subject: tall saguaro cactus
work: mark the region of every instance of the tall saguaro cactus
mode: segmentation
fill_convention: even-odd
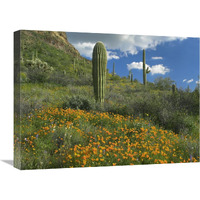
[[[92,70],[93,82],[95,98],[97,102],[103,103],[104,101],[105,91],[106,77],[107,59],[107,54],[106,49],[103,43],[101,42],[97,42],[94,47],[92,57]]]
[[[133,73],[131,73],[131,84],[133,81]]]
[[[143,83],[145,86],[147,82],[146,73],[146,64],[145,61],[146,63],[145,58],[145,50],[143,50]]]
[[[131,80],[131,75],[132,73],[130,69],[129,72],[128,79]]]
[[[143,50],[143,83],[146,87],[147,83],[147,78],[146,74],[150,73],[150,70],[148,66],[146,69],[146,63],[145,54],[145,50]]]
[[[115,63],[113,63],[113,71],[112,76],[115,76]]]

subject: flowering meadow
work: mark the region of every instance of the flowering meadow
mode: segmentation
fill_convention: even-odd
[[[58,108],[43,108],[35,110],[20,119],[21,126],[16,125],[14,137],[15,166],[22,169],[66,168],[79,167],[107,166],[124,165],[152,164],[165,163],[175,163],[196,162],[199,160],[198,147],[195,140],[188,136],[179,135],[154,125],[150,120],[146,120],[142,118],[131,116],[126,116],[105,112],[89,111],[67,108],[68,109]]]

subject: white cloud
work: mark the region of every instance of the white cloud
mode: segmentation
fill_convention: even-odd
[[[95,43],[87,42],[80,43],[80,42],[76,44],[75,48],[78,49],[78,50],[80,54],[85,56],[90,57],[92,56],[93,49],[95,45]]]
[[[115,50],[119,50],[120,52],[120,56],[127,56],[125,55],[130,54],[132,55],[137,54],[139,50],[146,49],[156,49],[156,46],[163,43],[172,41],[176,40],[180,40],[181,41],[186,38],[175,37],[155,36],[147,36],[131,35],[109,34],[105,34],[85,33],[67,33],[67,36],[70,43],[75,46],[75,48],[82,54],[80,55],[86,56],[92,58],[92,48],[97,41],[102,41],[105,45],[107,50],[111,51]]]
[[[128,70],[135,69],[142,70],[143,68],[143,62],[133,62],[129,64],[127,64],[127,66]],[[150,69],[150,66],[146,64],[146,68],[149,67]]]
[[[149,67],[150,71],[150,72],[152,75],[156,74],[160,74],[164,75],[169,72],[170,72],[170,69],[162,64],[161,64],[150,66],[147,64],[146,63],[146,68]],[[142,70],[143,68],[143,62],[131,62],[133,63],[127,64],[127,66],[128,70],[135,69]]]
[[[186,82],[189,83],[190,83],[194,81],[195,80],[191,79]]]
[[[164,58],[162,57],[152,57],[153,60],[162,60]]]
[[[159,65],[154,65],[150,68],[151,72],[152,75],[156,74],[160,74],[164,75],[169,72],[170,72],[170,69],[168,67],[164,66],[162,65],[164,64],[157,64]]]
[[[92,55],[93,49],[95,45],[95,43],[87,42],[79,43],[81,42],[77,43],[75,47],[79,50],[80,54],[86,56],[90,58],[92,58]],[[121,58],[116,54],[118,53],[111,51],[107,50],[107,58],[108,60],[113,59],[117,59]]]
[[[187,81],[187,79],[184,79],[183,82]]]
[[[107,58],[108,60],[115,59],[119,59],[120,58],[117,54],[116,52],[108,51],[107,52]]]

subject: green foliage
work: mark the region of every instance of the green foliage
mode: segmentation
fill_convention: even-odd
[[[176,85],[174,83],[172,86],[172,93],[175,94],[176,90]]]
[[[91,73],[92,69],[91,65],[91,61],[87,60],[79,55],[78,51],[69,43],[64,39],[59,36],[60,32],[36,31],[21,31],[21,72],[26,72],[28,77],[31,73],[28,68],[26,61],[27,62],[33,60],[38,57],[42,62],[46,63],[54,69],[54,73],[50,73],[46,78],[44,74],[37,78],[37,75],[36,75],[27,81],[32,82],[46,82],[57,83],[64,85],[70,84],[70,80],[73,83],[81,82],[78,79],[84,80],[85,84],[91,84],[92,77]],[[57,78],[61,78],[58,82]],[[66,33],[61,33],[66,36]],[[63,70],[65,73],[63,77]],[[74,61],[75,63],[75,70],[74,67]],[[89,80],[91,81],[87,81],[87,77]],[[77,72],[74,71],[77,69]],[[29,71],[29,75],[28,75],[28,71]]]
[[[45,62],[41,61],[40,59],[36,57],[37,58],[35,58],[31,60],[26,60],[25,65],[28,69],[28,77],[31,82],[39,82],[41,83],[47,81],[47,78],[48,80],[50,74],[52,73],[53,69],[54,68],[50,66]]]
[[[24,72],[20,72],[20,82],[23,83],[27,82],[28,81],[27,74]]]
[[[165,78],[161,77],[157,77],[154,81],[155,88],[163,91],[165,90],[169,90],[167,91],[171,90],[172,86],[172,84],[175,82],[168,77]]]
[[[70,98],[68,102],[63,103],[62,107],[63,109],[70,108],[74,109],[87,110],[87,111],[92,110],[94,106],[93,105],[92,101],[88,99],[83,96],[84,97],[80,96],[74,96]]]
[[[103,103],[104,101],[105,92],[106,76],[107,58],[107,54],[106,49],[103,43],[101,42],[97,42],[94,47],[92,57],[92,61],[93,69],[92,67],[93,82],[95,98],[97,102],[99,102]]]
[[[132,81],[135,83],[139,83],[139,82],[136,78]]]
[[[118,75],[117,75],[110,77],[110,80],[116,81],[120,81],[121,79],[122,78]]]
[[[147,113],[148,115],[154,123],[158,124],[166,129],[172,130],[177,133],[183,133],[183,132],[188,134],[194,132],[195,130],[195,123],[190,120],[191,116],[196,116],[198,113],[195,111],[198,110],[198,105],[197,103],[195,108],[193,102],[192,104],[193,98],[191,99],[192,95],[191,94],[189,99],[189,97],[186,93],[178,94],[177,95],[160,93],[161,94],[153,94],[147,91],[144,92],[146,93],[141,93],[138,97],[132,100],[131,101],[129,109],[128,107],[129,112],[131,109],[135,116],[136,115],[145,117]],[[197,131],[196,134],[197,136]]]

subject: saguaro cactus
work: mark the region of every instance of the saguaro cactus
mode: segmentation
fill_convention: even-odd
[[[115,76],[115,63],[113,63],[113,71],[112,76]]]
[[[97,42],[94,47],[92,57],[92,70],[93,82],[95,98],[97,102],[103,103],[104,101],[105,92],[106,76],[107,58],[107,54],[106,49],[103,43],[101,42]]]
[[[133,82],[133,73],[131,73],[131,82]]]
[[[174,83],[172,86],[172,93],[175,94],[176,90],[176,85]]]
[[[131,75],[132,73],[130,69],[129,72],[128,79],[131,80]]]
[[[146,74],[146,69],[145,56],[145,50],[143,50],[143,83],[145,86],[147,81]]]

